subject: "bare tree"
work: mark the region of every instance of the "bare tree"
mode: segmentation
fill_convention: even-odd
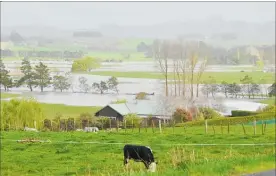
[[[185,97],[186,89],[186,85],[185,87],[187,76],[186,78],[187,64],[188,66],[186,59],[186,49],[184,47],[183,41],[180,37],[179,42],[179,53],[180,57],[179,62],[179,68],[178,66],[180,73],[181,71],[182,81],[182,93],[183,97]]]
[[[197,62],[197,55],[193,52],[189,59],[189,66],[190,76],[191,92],[191,99],[193,99],[194,95],[194,88],[193,83],[194,85],[194,79],[195,69]]]
[[[155,40],[153,44],[153,55],[158,64],[158,66],[165,79],[166,96],[168,96],[168,61],[170,45],[168,41],[164,41],[162,42],[159,40]]]
[[[203,62],[201,64],[199,70],[197,74],[196,81],[196,97],[198,97],[199,93],[199,85],[203,74],[206,68],[207,63],[207,59],[205,58]]]

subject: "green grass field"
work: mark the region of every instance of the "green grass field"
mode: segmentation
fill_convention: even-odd
[[[85,113],[87,112],[93,114],[101,108],[102,107],[86,106],[70,106],[62,104],[51,104],[41,103],[41,106],[45,114],[46,118],[52,119],[53,118],[58,114],[63,114],[61,115],[65,118],[72,117],[78,117],[81,113]]]
[[[75,132],[41,132],[37,133],[27,132],[2,132],[1,137],[2,144],[1,147],[1,171],[2,175],[73,175],[113,176],[136,175],[189,176],[217,176],[240,175],[246,173],[258,172],[275,168],[275,145],[265,146],[231,146],[227,145],[215,146],[181,146],[176,144],[231,144],[271,143],[275,142],[275,124],[267,125],[265,136],[260,134],[260,126],[257,126],[257,135],[253,136],[253,130],[252,126],[245,126],[248,135],[244,135],[241,125],[230,126],[230,134],[226,133],[226,127],[224,127],[224,134],[221,134],[221,127],[215,127],[216,135],[211,127],[206,135],[204,132],[204,127],[187,127],[185,132],[183,128],[175,128],[173,133],[173,128],[165,128],[161,135],[156,128],[154,134],[151,128],[146,129],[142,129],[140,134],[137,129],[125,131],[115,132],[110,133],[101,131],[97,134],[93,133]],[[139,144],[150,146],[158,163],[156,173],[146,173],[145,169],[142,163],[136,163],[131,161],[128,169],[123,167],[123,146],[128,143],[133,144]],[[38,143],[28,144],[18,143],[12,140],[26,139],[27,138],[34,138],[42,140],[50,140],[52,143]],[[86,142],[101,142],[97,144],[81,143],[62,143],[71,141]]]
[[[88,56],[99,58],[103,60],[108,59],[120,60],[127,61],[148,61],[152,59],[148,58],[145,58],[143,53],[133,52],[88,52]],[[124,58],[124,54],[130,54],[130,55],[129,59]]]
[[[276,105],[276,100],[275,99],[276,97],[272,97],[264,100],[261,100],[260,103],[262,103],[270,105]]]
[[[240,79],[247,75],[251,77],[252,77],[253,81],[257,83],[273,83],[275,80],[275,76],[273,73],[253,72],[205,72],[202,77],[201,82],[206,81],[210,78],[208,77],[213,77],[216,81],[218,83],[222,83],[220,82],[225,81],[229,83],[234,83],[232,82],[240,83]],[[159,79],[164,79],[163,75],[161,73],[147,72],[123,72],[103,71],[95,71],[88,74],[107,76],[123,77],[130,78],[140,78]],[[171,72],[169,75],[169,79],[173,79],[173,75]],[[264,82],[259,80],[264,79]]]
[[[1,99],[11,98],[15,98],[21,96],[20,94],[9,93],[1,92]]]

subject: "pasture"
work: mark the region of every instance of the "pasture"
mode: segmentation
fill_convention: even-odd
[[[89,113],[93,114],[101,108],[102,107],[86,106],[72,106],[61,104],[56,104],[40,103],[42,109],[45,114],[45,117],[49,119],[53,119],[57,114],[61,114],[64,118],[73,117],[80,117],[78,116],[82,113]]]
[[[9,93],[1,92],[0,96],[1,94],[1,99],[14,98],[21,96],[19,95],[21,94]]]
[[[220,82],[225,81],[229,83],[234,83],[232,82],[240,83],[240,79],[247,75],[252,78],[253,81],[257,83],[271,84],[275,81],[275,77],[274,73],[269,73],[259,72],[255,71],[257,72],[204,72],[201,79],[201,82],[208,81],[210,80],[210,77],[214,78],[217,83],[222,83]],[[164,79],[164,77],[161,73],[153,72],[124,72],[104,71],[95,71],[90,73],[88,73],[93,75],[110,76],[120,77],[131,78],[140,78],[159,79]],[[168,75],[168,79],[173,79],[173,73],[169,73]],[[186,75],[189,76],[189,74]]]
[[[184,129],[180,127],[176,128],[164,128],[161,135],[157,128],[154,132],[150,129],[141,129],[140,133],[135,129],[121,130],[118,132],[112,132],[100,131],[99,133],[69,132],[22,132],[18,131],[2,132],[1,139],[2,143],[1,150],[1,155],[2,175],[76,175],[111,176],[122,175],[166,175],[171,176],[186,175],[197,176],[238,175],[271,169],[275,167],[275,145],[249,145],[245,146],[239,145],[226,145],[229,144],[250,144],[275,143],[275,124],[269,124],[264,135],[260,133],[261,126],[257,125],[257,134],[253,136],[253,129],[251,125],[244,125],[248,135],[244,135],[241,125],[232,125],[230,128],[230,134],[224,133],[220,133],[220,127],[214,127],[218,132],[214,134],[211,129],[206,135],[203,126],[195,127],[195,126]],[[150,146],[158,163],[156,173],[147,173],[142,163],[135,163],[131,161],[128,169],[123,167],[123,145],[126,144],[140,144]],[[27,138],[34,138],[42,140],[50,140],[50,143],[18,143],[14,140],[26,139]],[[182,146],[177,144],[219,144],[211,146],[194,146],[190,145]],[[81,142],[79,143],[70,143],[70,141]],[[99,142],[97,143],[84,143],[86,142]]]
[[[270,98],[263,100],[260,101],[260,103],[262,103],[270,105],[276,105],[276,97],[270,97]]]

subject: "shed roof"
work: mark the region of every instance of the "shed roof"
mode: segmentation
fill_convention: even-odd
[[[159,110],[160,106],[155,102],[146,100],[140,100],[135,102],[131,102],[116,104],[111,104],[107,105],[122,115],[126,115],[130,113],[134,113],[140,115],[157,115],[161,116],[164,115],[164,116],[169,114],[164,114]]]

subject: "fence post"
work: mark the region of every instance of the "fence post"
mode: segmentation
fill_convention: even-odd
[[[223,135],[223,130],[222,121],[220,123],[221,128],[221,132]]]
[[[228,135],[230,132],[230,123],[228,119]]]
[[[134,130],[134,123],[132,118],[132,134]]]
[[[160,133],[162,133],[161,120],[159,118],[159,129]]]
[[[212,125],[213,131],[215,135],[215,130],[214,125],[213,126]]]
[[[118,119],[116,119],[116,130],[118,133],[119,128]]]
[[[254,135],[256,135],[256,119],[254,119],[253,125],[254,131]]]
[[[207,130],[208,126],[207,119],[205,119],[205,134],[207,134]]]
[[[74,125],[73,123],[74,132],[76,129],[75,125],[76,127],[75,122],[75,117],[73,120]]]
[[[147,133],[148,123],[147,124],[148,120],[148,119],[146,119],[145,129]]]
[[[266,124],[267,124],[265,120],[264,129],[264,133],[265,135],[266,128]]]
[[[125,132],[126,134],[126,119],[124,119],[124,124]]]
[[[111,118],[109,118],[110,132],[111,130],[111,126],[112,128],[111,122]]]
[[[173,135],[175,130],[175,128],[174,130],[175,126],[175,120],[173,120]]]
[[[264,124],[262,119],[262,135],[264,135]]]
[[[34,121],[34,125],[35,129],[37,129],[36,126],[36,121]]]
[[[243,123],[242,124],[243,130],[245,135],[246,135],[246,131]]]
[[[152,128],[153,134],[154,132],[154,123],[152,118],[151,122],[152,126],[151,124]]]

